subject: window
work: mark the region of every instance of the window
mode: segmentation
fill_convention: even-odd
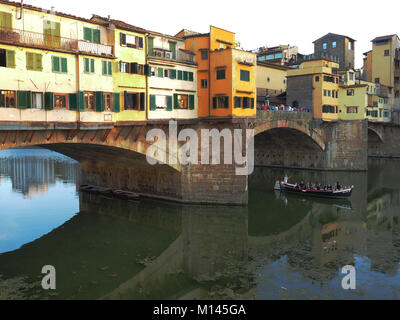
[[[324,81],[327,82],[335,83],[335,78],[330,76],[324,76]]]
[[[189,79],[189,73],[186,71],[184,71],[183,74],[183,79],[184,81],[188,81]]]
[[[201,87],[202,89],[206,89],[208,87],[208,83],[207,79],[202,79],[201,82]]]
[[[327,90],[324,90],[324,96],[327,96]]]
[[[183,71],[178,70],[178,80],[183,80]]]
[[[66,73],[68,72],[67,67],[67,59],[54,56],[52,58],[52,71],[55,73]]]
[[[327,43],[323,43],[323,50],[326,51],[327,49]]]
[[[11,30],[13,27],[13,23],[12,25],[13,19],[12,13],[4,12],[0,12],[0,29],[5,30]]]
[[[240,80],[243,81],[249,82],[250,80],[250,72],[245,70],[240,70]]]
[[[164,76],[165,78],[169,78],[169,70],[168,69],[164,69]]]
[[[270,77],[267,77],[267,81],[269,84],[270,80]]]
[[[27,52],[26,55],[26,66],[27,70],[38,71],[43,71],[42,56],[41,54],[31,53]]]
[[[0,67],[14,68],[16,67],[15,60],[15,51],[0,49]]]
[[[16,92],[14,91],[0,91],[0,108],[16,108]]]
[[[112,62],[108,61],[102,61],[102,75],[104,75],[111,76],[112,74]]]
[[[380,83],[380,78],[375,78],[375,83],[378,84]]]
[[[59,22],[54,22],[49,20],[45,20],[43,21],[44,25],[43,31],[44,35],[44,45],[46,46],[58,48],[61,47],[61,27]]]
[[[323,113],[338,113],[336,112],[337,107],[335,108],[334,106],[324,105],[323,106]]]
[[[247,97],[243,97],[242,100],[242,105],[243,109],[248,109],[250,107],[249,104],[249,98]]]
[[[124,95],[124,106],[125,110],[130,110],[145,111],[145,95],[144,93],[130,92],[125,92]]]
[[[93,92],[85,92],[84,95],[84,104],[85,110],[95,110],[95,93]],[[62,100],[60,100],[60,103],[62,103]],[[56,107],[57,105],[57,100],[56,102]]]
[[[349,80],[352,81],[354,80],[354,73],[350,72],[349,75]]]
[[[347,96],[354,96],[354,90],[352,89],[348,90],[347,91]]]
[[[350,107],[346,107],[347,111],[347,114],[357,114],[358,112],[358,107],[356,106],[352,106]]]
[[[275,55],[275,59],[282,59],[282,53],[278,53],[276,54]]]
[[[54,94],[54,108],[59,109],[66,109],[67,107],[67,95],[65,94]]]
[[[113,111],[113,94],[111,93],[104,93],[104,98],[105,102],[104,100],[105,111]]]
[[[333,42],[332,43],[332,48],[336,48],[337,46],[337,42],[335,41]]]
[[[234,100],[234,108],[242,108],[242,98],[240,97],[235,97]]]
[[[208,60],[208,51],[201,51],[201,60]]]
[[[43,99],[43,93],[40,93],[32,92],[31,97],[32,95],[32,102],[31,104],[32,108],[37,109],[43,109],[44,100]]]
[[[176,97],[177,101],[177,108],[182,109],[188,109],[189,107],[189,102],[188,95],[182,95],[178,94]]]
[[[84,72],[87,73],[95,73],[95,60],[91,58],[84,58]]]
[[[350,42],[348,44],[348,50],[352,51],[353,49],[353,44],[354,43]]]
[[[315,82],[319,82],[320,78],[321,77],[317,76],[315,78]]]
[[[213,98],[213,109],[221,108],[228,109],[229,107],[229,97],[227,96],[218,96]]]
[[[258,61],[265,61],[265,56],[259,56],[258,59]]]
[[[329,89],[328,91],[328,97],[332,96],[331,95],[331,91]]]
[[[136,36],[123,33],[120,33],[120,45],[123,46],[131,48],[142,49],[143,49],[143,37]]]
[[[84,27],[84,40],[94,43],[100,44],[100,30]]]
[[[377,41],[376,40],[375,45],[379,46],[388,44],[389,42],[389,40],[380,40],[382,41]]]
[[[273,55],[268,55],[266,56],[266,60],[274,60],[274,55],[272,54]]]
[[[390,51],[389,50],[385,50],[384,52],[384,56],[389,56],[390,55]]]
[[[225,73],[225,69],[219,69],[221,70],[217,70],[217,80],[220,80],[225,79],[226,74]]]

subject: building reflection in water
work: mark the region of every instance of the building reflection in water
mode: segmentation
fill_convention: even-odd
[[[370,173],[341,173],[294,171],[287,172],[293,179],[298,180],[332,183],[338,180],[344,185],[354,184],[357,188],[351,201],[340,201],[309,199],[287,195],[277,195],[271,191],[275,177],[283,176],[283,170],[258,169],[250,180],[249,207],[222,207],[183,205],[145,199],[140,202],[128,202],[85,194],[80,194],[80,212],[59,228],[14,252],[0,255],[0,273],[7,279],[24,275],[34,280],[43,263],[56,265],[58,281],[57,299],[219,299],[340,298],[395,298],[400,282],[398,275],[400,239],[399,234],[400,197],[399,174],[396,170],[398,162],[372,162]],[[64,180],[74,179],[75,169],[61,170],[62,166],[32,163],[28,170],[18,171],[23,164],[11,161],[5,175],[13,178],[13,186],[51,184],[52,178],[43,173],[49,171]],[[341,289],[341,268],[346,265],[354,265],[358,268],[359,290],[352,295]],[[28,175],[38,167],[41,174],[18,183],[14,172]],[[387,284],[395,289],[382,292],[374,289]]]
[[[48,192],[49,186],[54,185],[58,180],[66,183],[75,183],[77,176],[77,163],[71,159],[58,154],[48,155],[52,153],[46,150],[34,149],[34,156],[31,156],[30,149],[15,149],[8,153],[8,150],[0,152],[0,179],[6,177],[11,180],[13,190],[18,192],[29,198]]]

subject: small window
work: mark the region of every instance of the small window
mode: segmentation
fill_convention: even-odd
[[[384,52],[384,56],[390,56],[390,51],[389,50],[385,50]]]
[[[100,30],[93,29],[84,27],[84,40],[94,43],[100,44]]]
[[[323,50],[326,51],[327,49],[327,43],[323,43]]]
[[[15,68],[15,51],[0,49],[0,67]]]
[[[333,42],[332,43],[332,48],[336,48],[337,46],[337,42],[335,41]]]
[[[240,80],[243,81],[249,82],[250,80],[250,72],[245,70],[240,70]]]
[[[267,77],[267,82],[270,83],[270,77]]]
[[[201,51],[201,60],[208,60],[208,51]]]
[[[352,88],[351,90],[347,90],[347,96],[354,96],[354,91]]]
[[[84,102],[85,110],[92,110],[92,112],[95,108],[95,93],[93,92],[85,92],[84,95]],[[56,104],[57,106],[57,103]]]
[[[32,92],[32,105],[31,103],[32,108],[37,109],[43,109],[44,100],[43,95],[43,93],[40,93]]]
[[[207,79],[202,79],[201,82],[201,88],[204,89],[208,88],[208,83]]]
[[[164,76],[165,78],[169,78],[169,71],[170,70],[166,69],[164,71]]]
[[[188,109],[189,107],[189,100],[188,95],[177,95],[177,101],[179,110],[180,109]]]
[[[217,70],[217,80],[220,80],[225,79],[226,76],[225,69],[219,69],[221,70]]]
[[[91,58],[84,58],[84,72],[87,73],[95,73],[95,60]]]
[[[315,78],[315,82],[319,82],[320,78],[321,77],[317,76]]]
[[[102,75],[111,76],[112,74],[112,62],[110,61],[102,61]]]
[[[67,95],[65,94],[54,94],[54,105],[55,109],[66,109],[67,107]],[[94,95],[93,96],[94,98]],[[86,105],[85,106],[86,108]]]
[[[26,68],[27,70],[38,71],[43,71],[43,67],[42,56],[43,55],[34,53],[27,52],[26,55]]]
[[[64,58],[53,56],[52,59],[52,71],[55,73],[67,73],[68,71],[67,63],[67,59],[65,58]]]
[[[354,80],[354,73],[350,72],[349,75],[349,80],[352,81]]]
[[[105,107],[105,111],[113,111],[113,94],[111,93],[104,93]]]
[[[0,108],[16,108],[16,92],[14,91],[0,91]]]

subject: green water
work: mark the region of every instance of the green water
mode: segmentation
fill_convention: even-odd
[[[400,185],[399,160],[371,160],[369,173],[341,173],[257,168],[249,180],[249,207],[191,206],[158,201],[125,202],[76,192],[78,164],[58,154],[39,149],[0,151],[0,299],[247,299],[397,299],[400,286],[399,264],[400,260]],[[285,196],[272,191],[275,178],[280,178],[287,173],[293,181],[308,181],[333,184],[338,180],[344,185],[355,185],[356,189],[351,201],[341,201],[306,199],[296,196]],[[354,265],[357,272],[357,289],[352,291],[345,291],[341,285],[342,277],[341,270],[344,265]],[[46,291],[41,288],[42,268],[47,264],[56,268],[56,291]]]

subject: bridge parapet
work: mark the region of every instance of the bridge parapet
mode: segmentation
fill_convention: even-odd
[[[313,113],[294,111],[268,111],[261,110],[257,111],[257,119],[263,121],[268,120],[272,121],[281,120],[304,120],[309,121],[313,120]]]

